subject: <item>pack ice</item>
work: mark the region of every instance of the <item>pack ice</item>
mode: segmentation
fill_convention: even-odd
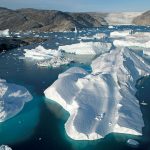
[[[94,140],[102,138],[108,134],[114,132],[119,133],[123,133],[137,135],[142,135],[142,128],[144,125],[140,109],[139,102],[134,95],[136,91],[135,86],[136,80],[142,76],[147,76],[150,72],[150,67],[146,64],[142,58],[135,53],[131,51],[127,48],[120,48],[112,50],[108,53],[103,54],[93,61],[91,65],[93,71],[89,74],[84,70],[80,68],[76,67],[71,68],[65,72],[59,75],[58,79],[49,87],[44,91],[45,96],[50,100],[56,101],[59,104],[67,111],[68,111],[70,115],[65,125],[65,129],[68,136],[73,139],[78,140]]]
[[[25,103],[30,101],[32,98],[31,94],[27,91],[27,89],[21,86],[14,84],[8,83],[4,80],[0,79],[0,122],[6,121],[8,119],[14,116],[20,112],[23,108]]]

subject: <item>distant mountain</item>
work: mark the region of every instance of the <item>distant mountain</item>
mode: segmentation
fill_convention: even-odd
[[[28,9],[11,10],[6,8],[1,8],[0,6],[0,30],[9,29],[11,30],[9,31],[21,31],[19,30],[26,31],[30,30],[41,31],[58,31],[73,30],[75,27],[80,28],[95,27],[99,27],[103,25],[107,25],[107,22],[102,18],[97,19],[97,18],[87,13],[72,13],[64,12],[53,10],[40,10],[28,8]]]
[[[148,11],[144,13],[137,17],[133,20],[133,23],[139,25],[150,25],[150,11]]]
[[[82,13],[84,12],[79,13],[75,13],[65,12],[54,10],[44,10],[32,9],[32,8],[13,10],[9,9],[0,7],[0,30],[9,29],[16,32],[21,30],[22,31],[27,31],[32,30],[41,32],[58,31],[67,31],[74,30],[75,27],[80,28],[85,28],[98,27],[106,25],[132,25],[130,24],[149,25],[150,23],[150,11],[147,12],[142,14],[142,12],[132,12],[112,13],[108,13],[90,12]]]

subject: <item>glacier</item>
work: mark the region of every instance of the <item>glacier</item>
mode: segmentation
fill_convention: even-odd
[[[20,112],[23,108],[25,103],[30,101],[32,98],[31,94],[29,93],[27,89],[22,86],[10,83],[7,83],[6,80],[4,80],[0,79],[0,122],[3,122],[13,117]]]
[[[112,46],[112,44],[111,43],[95,42],[82,42],[78,43],[70,45],[59,46],[59,50],[58,48],[59,51],[63,51],[67,53],[72,53],[80,55],[95,55],[102,54],[102,53],[110,51],[110,50]]]
[[[111,50],[111,51],[101,55],[93,61],[91,65],[92,71],[90,74],[83,69],[78,67],[73,67],[58,76],[58,79],[49,87],[44,91],[45,97],[56,102],[62,106],[70,115],[68,119],[65,124],[65,128],[67,135],[71,138],[75,140],[94,140],[99,139],[104,137],[108,134],[113,132],[118,133],[122,133],[136,135],[141,135],[144,124],[142,117],[142,114],[140,109],[139,102],[135,96],[136,90],[135,86],[136,82],[141,76],[145,76],[150,74],[150,66],[146,63],[142,57],[138,55],[133,51],[127,48],[119,48]]]

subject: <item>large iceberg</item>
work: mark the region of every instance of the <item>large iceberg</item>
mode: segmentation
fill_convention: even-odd
[[[93,54],[91,55],[103,54],[101,53],[106,52],[110,51],[110,50],[112,46],[112,44],[111,43],[95,42],[82,42],[78,43],[70,45],[59,46],[59,50],[62,50],[66,52],[67,53],[72,53],[82,55],[90,55]]]
[[[8,119],[14,116],[20,112],[23,108],[25,103],[30,101],[32,98],[31,94],[27,91],[27,89],[21,86],[14,84],[8,83],[4,80],[0,79],[0,122],[6,121]]]
[[[42,60],[49,59],[53,57],[57,57],[61,55],[61,53],[57,50],[50,49],[46,49],[42,46],[40,45],[34,49],[28,50],[30,49],[25,49],[24,51],[26,52],[24,53],[25,57],[30,58],[37,60]]]
[[[135,85],[137,79],[150,73],[150,67],[146,64],[142,58],[135,53],[126,48],[119,49],[111,50],[110,53],[103,54],[93,61],[91,66],[93,71],[89,74],[83,69],[76,67],[71,68],[65,72],[59,75],[58,79],[48,88],[44,92],[45,96],[49,99],[55,101],[62,106],[65,110],[69,112],[70,116],[65,124],[65,128],[67,135],[73,139],[78,140],[93,140],[102,138],[108,134],[114,132],[119,133],[123,133],[137,135],[142,135],[142,129],[144,125],[140,109],[139,102],[134,95],[136,91]]]

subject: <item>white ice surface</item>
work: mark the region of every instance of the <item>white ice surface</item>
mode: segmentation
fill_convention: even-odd
[[[94,42],[80,42],[80,43],[69,45],[59,46],[59,50],[62,50],[66,52],[67,53],[72,53],[82,55],[91,55],[89,54],[95,55],[100,54],[104,52],[110,51],[110,50],[112,46],[112,44],[110,43]]]
[[[31,94],[27,91],[27,89],[21,86],[14,84],[8,83],[4,80],[0,79],[0,122],[6,121],[8,119],[14,116],[20,112],[23,108],[24,104],[32,99],[32,98]]]
[[[92,73],[89,74],[84,70],[80,68],[74,67],[59,75],[58,79],[48,88],[44,92],[45,96],[49,99],[55,101],[62,106],[65,110],[69,112],[70,116],[65,124],[65,128],[67,135],[73,139],[78,140],[93,140],[97,139],[102,138],[106,135],[113,132],[119,133],[123,133],[137,135],[142,135],[142,129],[144,125],[140,109],[139,102],[134,95],[136,91],[135,84],[137,79],[150,73],[150,67],[146,64],[142,58],[135,53],[131,51],[127,48],[118,49],[112,50],[108,53],[102,55],[92,62]]]

